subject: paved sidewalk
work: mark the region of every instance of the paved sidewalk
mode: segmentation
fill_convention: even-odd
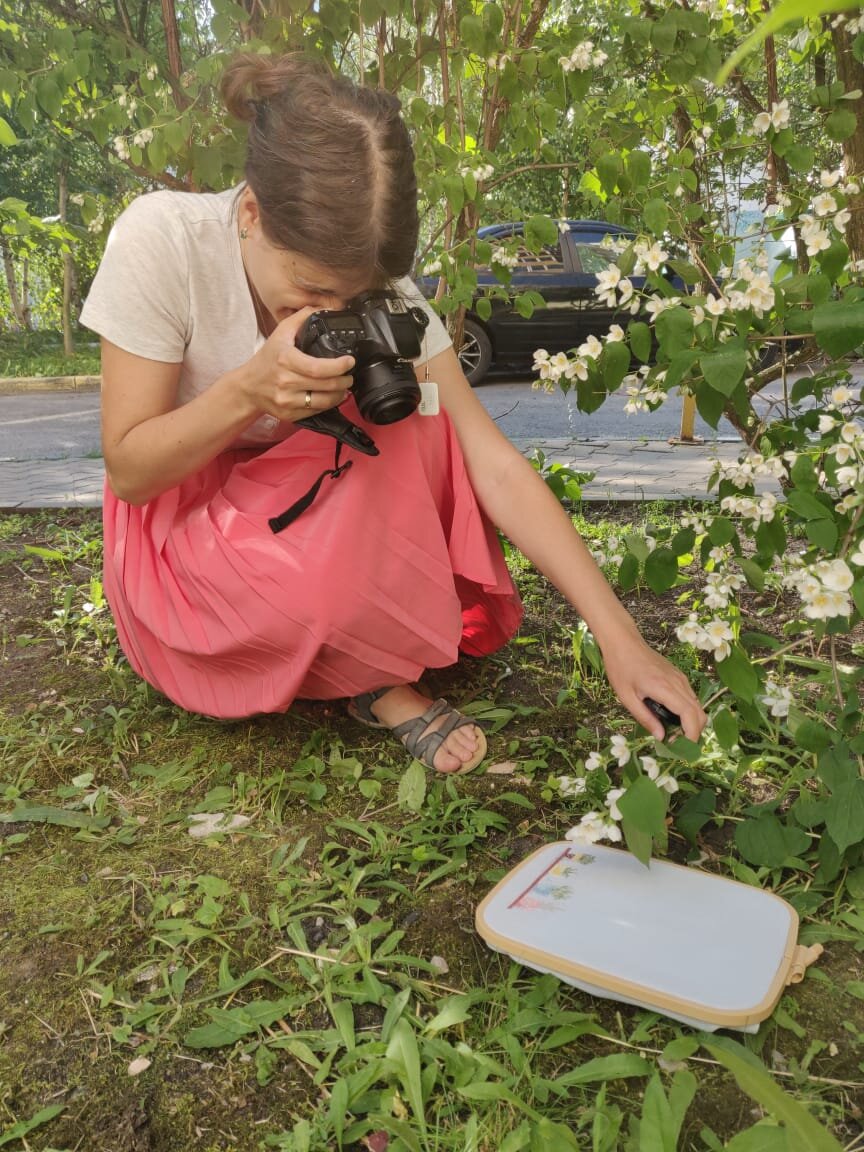
[[[587,501],[697,500],[711,498],[706,487],[716,458],[735,461],[743,445],[736,442],[711,442],[701,445],[671,444],[665,441],[603,440],[562,438],[543,441],[528,439],[513,440],[517,447],[528,456],[538,447],[545,455],[548,463],[559,462],[578,471],[595,472],[594,479],[584,486],[583,495]],[[102,459],[78,459],[0,462],[0,510],[101,506],[104,472]]]

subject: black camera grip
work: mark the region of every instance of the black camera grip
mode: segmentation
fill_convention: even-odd
[[[680,727],[681,721],[680,717],[665,706],[651,698],[646,697],[643,701],[645,705],[660,722],[664,727],[664,733],[674,727]]]

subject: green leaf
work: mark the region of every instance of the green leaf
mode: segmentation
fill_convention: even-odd
[[[808,173],[812,170],[815,160],[815,155],[813,149],[805,145],[796,144],[787,149],[785,158],[790,168],[795,172]]]
[[[789,1145],[784,1129],[761,1123],[738,1134],[725,1146],[727,1152],[788,1152]]]
[[[849,258],[849,250],[846,244],[840,240],[835,240],[829,247],[818,254],[819,266],[824,274],[833,281],[839,276],[844,269]]]
[[[640,149],[636,149],[629,154],[627,161],[627,167],[634,189],[642,188],[648,184],[651,176],[651,160],[648,153]]]
[[[857,127],[857,118],[854,112],[847,108],[838,107],[827,117],[824,123],[825,131],[829,138],[837,142],[842,142],[854,135]]]
[[[602,363],[603,381],[607,391],[611,393],[619,387],[630,366],[630,351],[625,343],[618,341],[614,341],[607,344],[602,355]]]
[[[723,352],[707,354],[700,357],[699,363],[705,379],[711,387],[726,397],[730,397],[744,376],[747,366],[747,356],[744,349],[732,349]]]
[[[690,310],[680,306],[667,309],[658,316],[655,325],[656,334],[662,350],[671,358],[678,353],[689,351],[693,338],[693,325]],[[668,371],[665,386],[670,388]]]
[[[733,693],[748,703],[752,702],[759,687],[759,680],[757,672],[744,651],[739,646],[734,645],[729,656],[716,665],[718,677]]]
[[[656,21],[651,29],[651,42],[660,55],[669,56],[673,53],[677,39],[678,25],[677,12],[672,10]]]
[[[715,516],[708,527],[707,534],[712,544],[717,547],[721,547],[726,545],[736,538],[737,532],[734,524],[728,517],[722,516]]]
[[[793,733],[796,743],[806,751],[816,753],[820,752],[830,747],[834,741],[834,737],[831,731],[825,725],[806,718],[802,723],[797,726]]]
[[[638,580],[640,566],[637,557],[630,552],[624,555],[618,570],[618,583],[622,590],[627,591],[635,587]]]
[[[645,561],[645,579],[652,591],[659,594],[671,588],[676,584],[678,577],[678,558],[670,549],[663,547],[657,547],[650,553]]]
[[[751,53],[769,36],[787,24],[811,19],[814,14],[814,0],[782,0],[779,4],[772,8],[754,30],[739,46],[727,60],[716,76],[715,83],[718,87],[722,86],[744,58]],[[821,14],[858,7],[858,0],[819,0],[819,10]]]
[[[758,591],[762,591],[765,586],[765,574],[762,568],[754,561],[748,558],[741,557],[738,561],[748,583],[751,587]]]
[[[832,554],[838,541],[838,528],[833,520],[824,519],[810,520],[805,526],[805,532],[810,542],[820,549]]]
[[[700,415],[710,427],[717,429],[720,420],[724,412],[725,398],[704,381],[700,381],[695,388],[695,396],[697,409]]]
[[[420,812],[425,799],[427,787],[427,775],[426,770],[422,763],[415,759],[408,767],[400,780],[397,795],[398,804],[414,812]]]
[[[773,867],[780,867],[791,857],[798,857],[810,847],[810,838],[806,832],[800,828],[783,824],[773,813],[764,813],[754,819],[747,819],[735,827],[735,843],[742,856],[751,864]]]
[[[717,798],[713,790],[706,788],[691,796],[677,809],[675,816],[675,827],[691,844],[695,844],[700,830],[710,821],[714,814]]]
[[[668,806],[668,795],[646,776],[640,775],[627,789],[617,802],[623,818],[622,827],[628,848],[647,866],[651,855],[653,842],[665,845],[666,835],[665,819]]]
[[[842,1152],[842,1146],[810,1113],[806,1107],[784,1092],[774,1081],[763,1067],[755,1067],[745,1048],[725,1037],[722,1043],[705,1041],[705,1046],[712,1056],[732,1073],[741,1090],[784,1125],[787,1135],[789,1152]]]
[[[386,1051],[386,1058],[393,1063],[415,1118],[425,1136],[426,1127],[421,1074],[420,1055],[416,1037],[406,1017],[400,1017],[396,1024]]]
[[[864,302],[830,301],[814,308],[812,312],[813,332],[819,346],[835,357],[840,357],[853,350],[864,342]]]
[[[601,185],[604,190],[610,196],[614,195],[622,165],[621,156],[617,153],[607,153],[598,159],[596,168]]]
[[[75,828],[98,829],[107,827],[111,820],[110,816],[94,816],[87,813],[43,805],[27,805],[20,802],[11,813],[0,813],[0,823],[35,822]]]
[[[733,712],[727,708],[723,708],[714,715],[713,722],[713,728],[719,744],[724,750],[729,751],[739,742],[739,727],[737,719]]]
[[[440,1032],[469,1020],[476,996],[466,994],[451,996],[442,1001],[439,1010],[433,1018],[426,1023],[424,1030],[428,1035],[435,1035]]]
[[[558,241],[558,231],[557,224],[549,216],[535,215],[528,219],[525,226],[525,239],[529,246],[536,251],[540,249],[545,245],[555,245]]]
[[[628,336],[632,354],[645,364],[651,358],[652,349],[652,340],[650,327],[642,321],[632,321],[628,327]]]
[[[623,1053],[619,1053],[592,1059],[557,1078],[553,1083],[561,1087],[571,1087],[610,1080],[649,1076],[652,1071],[652,1065],[637,1055]]]
[[[19,1141],[36,1128],[48,1122],[64,1110],[67,1105],[61,1104],[54,1104],[46,1107],[35,1114],[29,1120],[17,1122],[0,1133],[0,1147],[14,1141]]]
[[[6,120],[0,117],[0,147],[11,147],[19,142],[13,130]]]
[[[826,810],[826,828],[841,854],[848,848],[864,840],[864,780],[859,778],[839,788],[833,792]]]
[[[42,109],[51,119],[56,119],[60,114],[62,106],[62,98],[60,90],[55,81],[49,76],[43,76],[36,81],[35,90],[37,102]]]
[[[817,520],[826,518],[831,514],[832,509],[827,497],[823,499],[805,490],[794,488],[787,493],[787,502],[789,506],[806,520]]]
[[[661,237],[666,230],[669,222],[669,210],[665,200],[658,198],[652,198],[646,202],[643,211],[643,219],[647,229],[656,236]]]

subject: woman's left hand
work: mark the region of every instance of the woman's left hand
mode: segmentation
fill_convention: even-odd
[[[620,645],[612,652],[604,652],[604,659],[608,680],[622,703],[639,723],[658,739],[664,739],[665,733],[663,725],[643,701],[647,698],[655,700],[680,717],[682,730],[690,740],[697,741],[708,720],[685,675],[667,660],[648,646],[640,637],[624,644]]]

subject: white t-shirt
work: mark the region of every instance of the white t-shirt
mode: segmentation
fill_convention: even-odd
[[[239,187],[220,193],[153,192],[138,197],[118,218],[108,238],[105,252],[81,314],[81,323],[129,353],[158,361],[182,364],[177,397],[177,405],[186,403],[209,387],[217,378],[247,362],[263,342],[242,263],[234,206]],[[423,353],[416,363],[431,359],[451,343],[444,327],[408,277],[396,281],[393,286],[405,299],[423,308],[430,317],[423,341]],[[264,415],[244,432],[238,444],[269,443],[280,436],[277,419]]]

